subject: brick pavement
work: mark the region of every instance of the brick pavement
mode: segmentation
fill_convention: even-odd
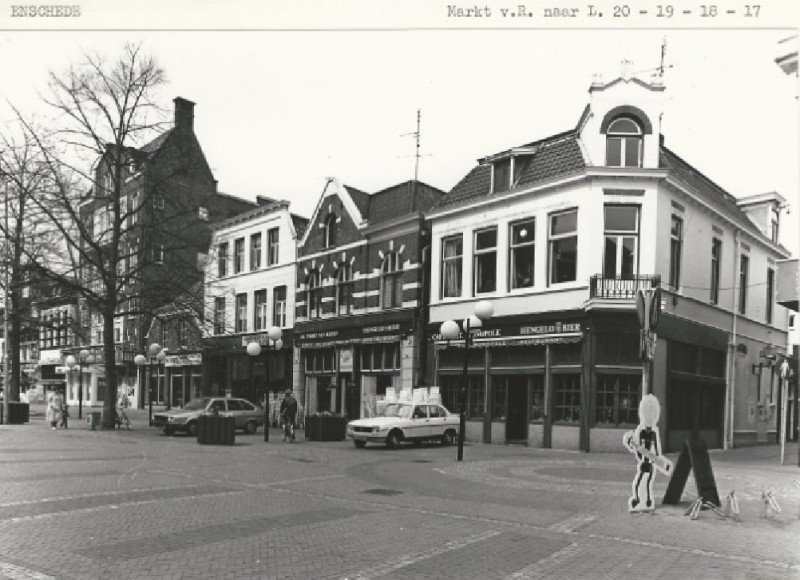
[[[466,446],[464,463],[455,462],[455,449],[426,446],[393,452],[378,448],[356,449],[348,442],[286,444],[238,435],[234,447],[199,446],[190,437],[165,437],[146,426],[147,412],[132,411],[133,431],[94,432],[73,420],[71,430],[51,432],[37,415],[26,426],[0,426],[0,577],[119,578],[623,578],[655,577],[744,578],[799,578],[800,494],[791,483],[800,476],[796,467],[776,465],[774,448],[712,452],[711,459],[721,496],[734,484],[743,506],[740,521],[724,520],[705,511],[696,522],[682,515],[687,505],[660,508],[655,515],[629,515],[625,507],[633,465],[629,454],[600,455],[476,445]],[[754,499],[766,485],[776,490],[783,511],[767,519],[759,518]],[[655,485],[659,498],[667,482],[662,476]],[[796,458],[796,447],[786,453]]]

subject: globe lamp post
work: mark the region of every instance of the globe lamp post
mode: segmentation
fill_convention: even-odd
[[[482,327],[484,320],[490,319],[493,315],[493,307],[490,302],[483,300],[474,305],[474,313],[463,321],[464,351],[464,359],[461,389],[459,395],[459,408],[460,412],[459,423],[458,446],[457,461],[463,461],[463,449],[465,433],[468,380],[469,350],[473,342],[471,331]],[[451,319],[442,323],[440,330],[442,337],[447,341],[459,339],[461,334],[461,329],[458,323]]]

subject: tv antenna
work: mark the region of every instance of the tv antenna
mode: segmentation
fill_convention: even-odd
[[[414,207],[416,192],[416,187],[418,179],[419,167],[419,162],[421,157],[429,157],[429,154],[420,154],[420,140],[421,132],[420,128],[421,124],[421,110],[417,109],[417,120],[416,131],[411,133],[402,134],[401,137],[412,136],[415,138],[415,155],[414,153],[415,160],[414,179],[412,183],[412,207]]]

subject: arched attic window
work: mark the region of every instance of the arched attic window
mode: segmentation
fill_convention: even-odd
[[[624,116],[616,119],[610,123],[606,132],[606,165],[612,167],[642,167],[643,131],[638,121],[631,117]]]
[[[336,228],[337,218],[335,214],[331,213],[326,218],[324,224],[324,247],[329,248],[336,245]]]

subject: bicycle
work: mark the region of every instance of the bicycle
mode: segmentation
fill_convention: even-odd
[[[115,427],[121,430],[123,426],[130,430],[132,429],[131,423],[127,415],[124,410],[124,408],[120,408],[117,412],[115,416]]]
[[[294,442],[295,438],[295,427],[293,421],[289,421],[286,417],[282,417],[283,439],[284,443],[288,439],[290,443]]]

